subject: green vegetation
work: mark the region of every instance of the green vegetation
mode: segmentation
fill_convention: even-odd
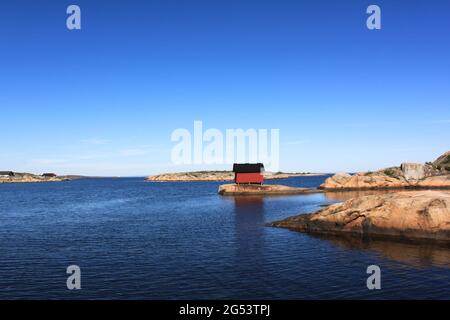
[[[387,168],[389,169],[386,169],[383,171],[386,176],[387,174],[387,176],[395,178],[396,176],[396,171],[393,169],[391,168]]]

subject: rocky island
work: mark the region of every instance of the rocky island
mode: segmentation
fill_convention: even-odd
[[[332,205],[312,214],[303,214],[272,223],[273,227],[280,227],[302,232],[322,234],[337,235],[349,234],[362,236],[381,237],[390,237],[410,239],[430,240],[450,242],[450,191],[426,190],[428,191],[406,191],[360,197],[348,200],[342,203]]]
[[[289,195],[300,194],[317,193],[323,191],[316,189],[291,187],[282,185],[273,185],[267,184],[263,185],[249,184],[226,184],[220,186],[218,193],[225,196],[227,195],[231,196],[240,195]]]
[[[365,172],[352,175],[345,173],[338,173],[326,180],[319,188],[326,190],[351,190],[374,189],[431,189],[438,188],[443,189],[450,188],[450,150],[433,162],[429,162],[425,164],[411,163],[404,163],[397,167],[392,167],[373,172]]]
[[[80,176],[59,176],[55,174],[51,173],[47,173],[40,175],[33,174],[29,173],[23,173],[8,171],[0,171],[0,183],[30,183],[49,182],[53,182],[68,181],[81,178]]]

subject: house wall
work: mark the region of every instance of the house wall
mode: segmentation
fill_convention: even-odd
[[[235,183],[255,183],[262,184],[264,180],[263,175],[260,173],[236,173],[235,178]]]

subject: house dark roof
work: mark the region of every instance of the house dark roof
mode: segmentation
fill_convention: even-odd
[[[5,176],[5,175],[9,176],[13,176],[14,174],[14,172],[10,171],[0,171],[0,175]]]
[[[264,169],[264,165],[261,163],[256,163],[252,164],[248,163],[242,164],[236,164],[236,162],[233,166],[233,172],[236,173],[253,173],[257,172],[259,173],[263,171]]]

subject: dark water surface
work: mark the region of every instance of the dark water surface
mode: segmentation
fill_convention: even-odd
[[[344,200],[352,193],[303,195],[286,197],[246,198],[220,197],[216,193],[220,183],[149,183],[140,178],[83,180],[59,183],[0,185],[0,298],[123,299],[264,299],[353,298],[376,299],[431,298],[450,299],[450,248],[421,244],[409,244],[393,242],[365,242],[354,239],[325,239],[281,229],[266,227],[266,223],[299,213],[316,211],[321,205]],[[380,266],[382,271],[382,291],[369,291],[366,286],[366,267],[373,264]],[[66,289],[66,267],[73,264],[81,266],[82,290],[70,291]],[[285,185],[317,187],[326,177],[299,177],[283,180]]]

